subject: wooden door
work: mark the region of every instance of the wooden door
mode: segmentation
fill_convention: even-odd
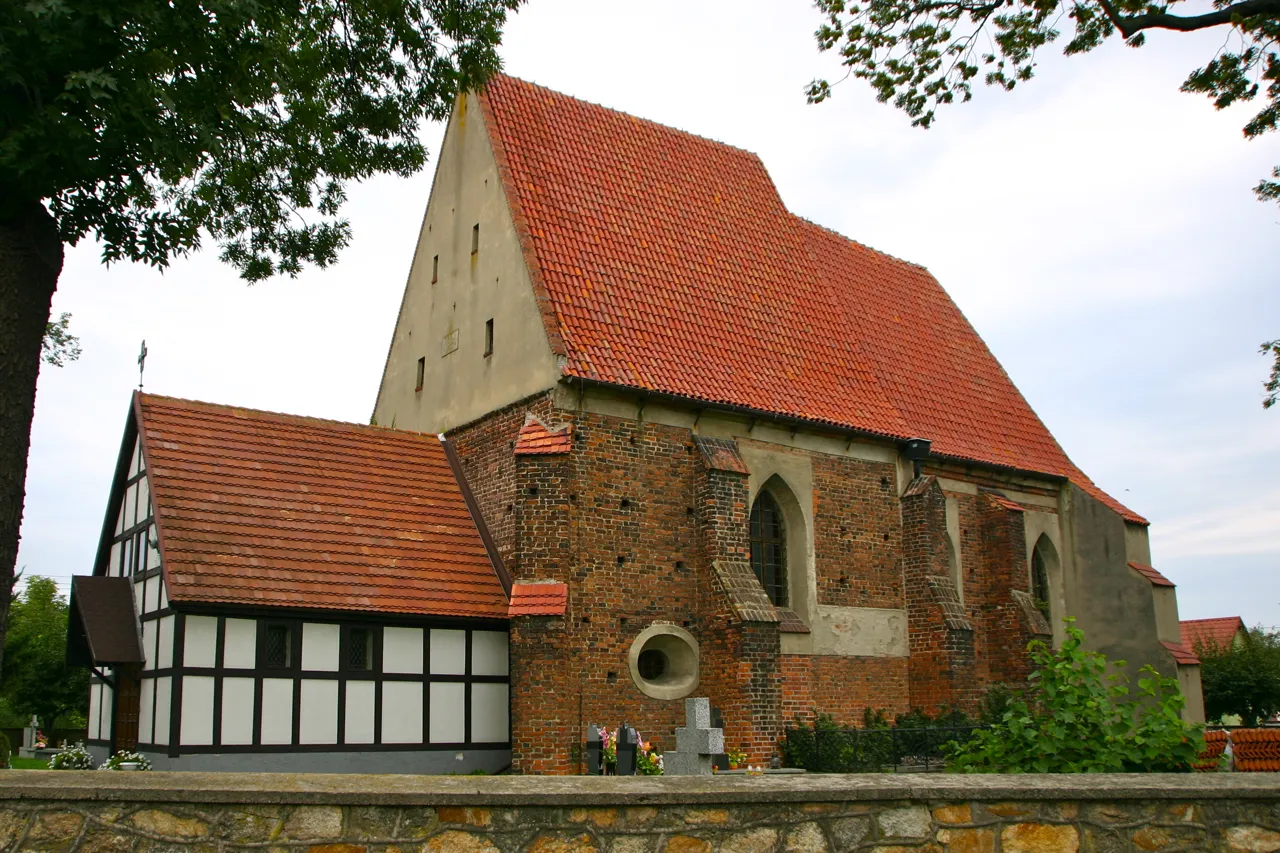
[[[121,667],[116,670],[116,688],[114,692],[114,707],[113,752],[137,749],[139,731],[140,685],[137,667]]]

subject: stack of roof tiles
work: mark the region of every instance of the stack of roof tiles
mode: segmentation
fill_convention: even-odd
[[[789,213],[759,158],[754,154],[575,99],[514,78],[498,76],[480,99],[552,348],[564,361],[564,375],[777,415],[894,438],[928,437],[937,455],[1067,478],[1132,521],[1145,521],[1103,493],[1069,460],[966,319],[926,269],[867,248]]]
[[[534,415],[529,413],[518,435],[514,448],[515,455],[553,455],[567,453],[572,449],[572,440],[571,425],[564,425],[555,429],[549,427]]]
[[[138,394],[134,401],[151,485],[170,599],[180,602],[211,602],[327,610],[498,618],[507,616],[507,599],[440,442],[436,436]]]

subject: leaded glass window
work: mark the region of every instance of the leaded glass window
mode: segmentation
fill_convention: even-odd
[[[281,624],[268,624],[265,629],[264,650],[264,667],[275,669],[286,669],[291,667],[292,661],[292,631],[289,625]]]
[[[785,528],[781,510],[772,496],[766,491],[762,491],[753,505],[750,518],[750,544],[752,568],[774,606],[784,607],[788,604]]]
[[[373,631],[368,628],[357,628],[349,629],[346,656],[347,669],[354,671],[370,671],[373,667]]]

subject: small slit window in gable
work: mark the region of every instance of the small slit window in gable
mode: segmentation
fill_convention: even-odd
[[[478,252],[479,244],[480,225],[478,223],[473,226],[472,232],[471,249],[471,254],[474,255]]]
[[[432,272],[431,283],[433,284],[437,283],[438,279],[439,259],[439,255],[434,255],[432,263]]]
[[[491,356],[493,352],[494,336],[494,320],[491,318],[485,322],[484,349],[484,357]]]
[[[424,388],[425,370],[425,357],[420,357],[417,362],[416,373],[416,384],[415,391],[419,392]]]

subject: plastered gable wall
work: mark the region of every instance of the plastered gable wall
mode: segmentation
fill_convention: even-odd
[[[1170,678],[1176,675],[1176,666],[1171,655],[1160,643],[1157,621],[1157,609],[1150,582],[1129,568],[1126,524],[1120,516],[1072,484],[1065,493],[1064,536],[1070,543],[1069,558],[1064,563],[1067,612],[1076,617],[1078,627],[1084,631],[1089,646],[1105,653],[1110,660],[1125,660],[1136,690],[1137,671],[1148,663]]]
[[[550,348],[476,96],[465,94],[458,97],[442,144],[437,169],[373,414],[378,424],[429,432],[444,432],[555,385],[560,373]],[[485,356],[485,323],[493,320],[493,354]],[[425,359],[422,389],[416,391],[418,359]],[[479,224],[478,250],[472,254],[473,228]],[[433,259],[438,256],[438,275],[433,285]]]

